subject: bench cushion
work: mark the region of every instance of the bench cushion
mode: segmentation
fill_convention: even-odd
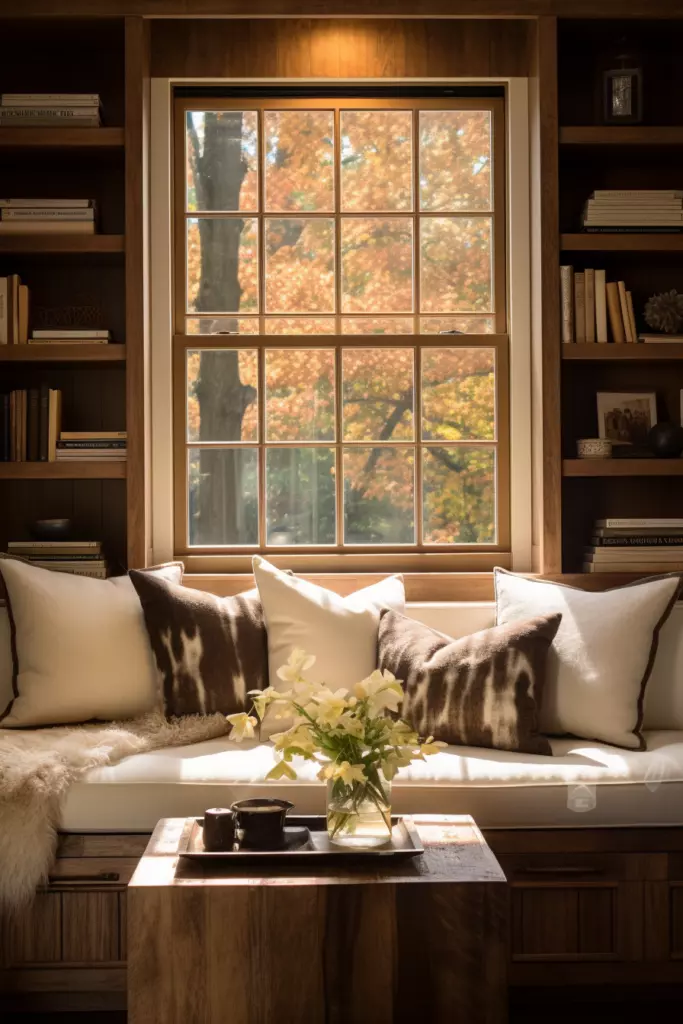
[[[471,814],[482,828],[662,826],[683,824],[683,731],[646,732],[648,751],[636,752],[581,740],[552,739],[554,758],[455,746],[403,770],[393,786],[393,807],[397,813],[446,813]],[[314,766],[300,762],[297,782],[265,783],[264,778],[274,761],[271,744],[234,744],[224,737],[189,746],[131,756],[115,766],[95,769],[70,790],[63,811],[62,827],[66,831],[148,831],[163,817],[200,815],[208,807],[229,805],[233,800],[252,796],[275,795],[291,800],[299,813],[324,813],[325,787],[315,780]]]

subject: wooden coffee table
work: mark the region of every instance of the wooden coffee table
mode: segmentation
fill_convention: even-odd
[[[418,816],[413,818],[426,852],[415,859],[390,862],[281,867],[281,863],[232,867],[222,877],[198,864],[179,860],[176,850],[187,819],[164,819],[159,823],[128,887],[128,1019],[131,1024],[386,1024],[399,1021],[462,1024],[500,1024],[506,1020],[507,890],[504,874],[471,817]]]

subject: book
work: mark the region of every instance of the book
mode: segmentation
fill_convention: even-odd
[[[635,548],[622,549],[614,547],[598,547],[587,548],[585,552],[585,560],[597,563],[604,563],[609,564],[616,561],[660,561],[664,562],[673,561],[683,561],[683,546],[673,546],[659,550],[653,555],[652,550],[646,547],[641,549]]]
[[[615,343],[624,343],[626,339],[624,331],[618,288],[617,284],[613,282],[606,283],[606,290],[607,306],[612,337]]]
[[[623,281],[617,282],[622,320],[626,342],[635,342],[635,338],[631,332],[630,317],[628,311],[625,286]]]
[[[43,220],[27,221],[4,221],[0,222],[0,234],[23,235],[34,234],[38,235],[45,234],[95,234],[95,226],[93,221],[47,221]]]
[[[562,326],[562,343],[570,343],[574,341],[574,318],[573,281],[574,275],[573,266],[560,266],[561,300]]]
[[[585,269],[585,338],[587,343],[595,343],[595,273],[594,269]]]
[[[61,440],[57,441],[57,451],[84,450],[94,451],[99,449],[126,450],[127,441],[124,439],[93,439],[83,440]]]
[[[591,538],[591,545],[597,548],[608,547],[627,548],[640,547],[644,548],[661,547],[679,547],[683,553],[683,533],[674,533],[665,535],[657,534],[634,534],[622,533],[618,535],[597,535]],[[612,533],[617,534],[617,530]]]
[[[61,429],[61,392],[56,389],[50,389],[49,396],[48,446],[48,461],[52,462],[56,461],[57,442]]]
[[[61,441],[74,440],[80,440],[97,439],[95,440],[107,439],[118,440],[127,438],[127,431],[98,431],[94,432],[84,431],[61,431],[60,438]]]
[[[40,424],[40,391],[36,388],[31,388],[28,393],[27,432],[27,457],[29,461],[39,461],[39,448],[40,436],[39,432]]]
[[[597,269],[595,271],[595,297],[596,319],[596,341],[599,343],[607,343],[608,339],[607,326],[606,284],[606,271]]]
[[[101,557],[101,551],[92,549],[94,550],[90,552],[81,552],[47,553],[40,551],[36,551],[30,555],[24,554],[20,556],[31,562],[39,561],[44,563],[61,562],[67,562],[71,563],[82,562],[92,563],[105,565],[105,560]]]
[[[107,339],[97,339],[77,338],[71,339],[51,338],[37,339],[31,338],[27,340],[29,345],[108,345]]]
[[[631,291],[627,291],[626,294],[628,317],[629,315],[629,323],[631,334],[631,341],[636,344],[637,340],[637,329],[635,319],[634,305]]]
[[[81,106],[95,106],[100,104],[100,94],[86,93],[21,93],[15,94],[5,93],[0,95],[0,105],[4,107],[17,106],[21,107],[28,106],[68,106],[72,107]]]
[[[20,279],[18,275],[13,274],[8,276],[7,281],[7,308],[8,330],[8,344],[17,344],[19,333],[19,293]]]
[[[587,233],[629,234],[674,234],[683,232],[683,225],[680,227],[655,225],[645,226],[586,226],[582,229]]]
[[[46,385],[41,385],[40,390],[39,425],[39,461],[48,461],[49,453],[49,387]]]
[[[0,344],[9,344],[8,318],[8,281],[7,277],[0,277]]]
[[[58,122],[66,121],[80,123],[93,119],[99,121],[100,111],[98,105],[91,105],[79,107],[53,105],[0,106],[0,122],[11,123],[21,120],[34,121],[46,119]]]
[[[574,313],[575,339],[577,343],[581,343],[585,342],[585,324],[586,320],[585,305],[585,272],[576,272],[574,275]]]
[[[595,520],[595,526],[600,528],[617,529],[637,529],[674,528],[683,531],[683,518],[630,518],[611,517]]]
[[[32,331],[31,336],[32,340],[73,340],[82,339],[86,340],[109,339],[111,332],[108,330],[84,329],[41,329]]]
[[[20,344],[26,344],[28,340],[29,310],[29,290],[27,286],[20,284],[18,291],[18,335],[17,342]]]
[[[59,209],[63,208],[72,209],[81,209],[88,208],[95,205],[95,201],[88,199],[67,199],[45,198],[32,198],[22,197],[18,198],[0,199],[0,209],[33,209],[37,208],[48,209]]]
[[[647,201],[651,198],[683,199],[683,190],[594,190],[590,197],[593,199],[608,199],[629,200],[633,199]]]
[[[7,550],[19,554],[34,551],[49,551],[54,554],[62,554],[81,550],[90,552],[95,551],[101,551],[102,541],[74,540],[70,541],[66,540],[45,541],[41,540],[23,540],[19,541],[9,541]]]
[[[22,221],[45,220],[95,220],[95,209],[91,207],[86,208],[80,207],[46,208],[38,207],[34,208],[26,207],[24,208],[8,208],[0,209],[0,221]]]
[[[683,343],[683,334],[641,334],[637,337],[639,341],[645,343]]]
[[[45,557],[33,556],[29,560],[32,564],[37,566],[51,569],[64,568],[82,569],[91,568],[106,568],[106,561],[100,557],[92,558],[88,556],[49,556]]]
[[[582,572],[612,572],[645,573],[656,574],[683,571],[683,556],[679,561],[671,562],[654,561],[648,562],[627,561],[610,564],[607,568],[604,564],[590,562],[584,562]]]
[[[52,571],[63,572],[71,574],[99,579],[107,579],[107,569],[98,567],[92,568],[86,565],[75,567],[64,567],[58,564],[52,564],[42,565],[34,562],[33,564],[39,567],[48,569]]]

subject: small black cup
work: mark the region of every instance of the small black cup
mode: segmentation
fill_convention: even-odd
[[[232,850],[235,840],[235,829],[234,816],[232,810],[225,808],[213,808],[205,810],[203,825],[203,841],[205,850],[211,852],[226,852]]]
[[[285,836],[284,830],[287,813],[294,805],[286,800],[262,798],[251,798],[233,803],[231,809],[234,816],[235,836],[242,847],[258,850],[275,850],[283,847]]]

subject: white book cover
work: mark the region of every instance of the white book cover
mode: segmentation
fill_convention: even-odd
[[[94,220],[94,209],[78,207],[70,208],[30,208],[6,208],[0,211],[0,219],[7,220],[27,221],[36,220]]]
[[[587,343],[595,343],[595,328],[596,324],[595,311],[595,273],[594,269],[585,269],[585,337]]]
[[[595,271],[595,299],[596,321],[596,341],[599,343],[608,343],[608,338],[606,293],[606,271],[597,269]]]
[[[72,106],[76,107],[87,106],[98,106],[100,102],[100,94],[62,93],[22,93],[18,94],[1,94],[0,99],[0,105],[9,107],[14,106],[22,107],[27,106],[50,106]]]
[[[40,330],[33,330],[31,337],[36,340],[41,339],[62,339],[66,340],[75,339],[109,339],[111,332],[108,330],[97,330],[93,329],[73,330],[69,329],[63,330],[42,329]]]
[[[53,209],[68,208],[72,209],[79,208],[87,208],[95,205],[94,200],[86,199],[33,198],[23,198],[18,198],[0,199],[0,209],[19,209],[28,208],[32,209],[36,208]]]
[[[7,345],[9,340],[8,321],[8,281],[7,277],[0,277],[0,344]]]

